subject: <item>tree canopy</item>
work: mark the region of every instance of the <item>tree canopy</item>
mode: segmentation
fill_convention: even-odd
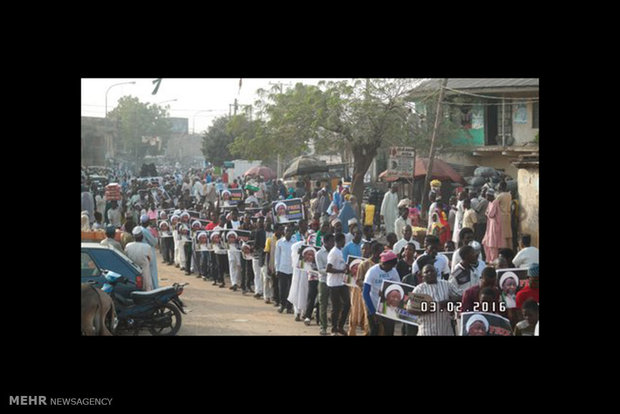
[[[154,104],[140,102],[139,99],[131,96],[124,96],[119,100],[118,105],[107,114],[109,120],[117,125],[118,134],[117,138],[117,146],[121,148],[127,154],[131,154],[139,159],[143,158],[145,154],[156,155],[161,154],[164,149],[171,134],[171,122],[167,119],[169,115],[167,108]],[[153,146],[148,143],[144,143],[142,137],[159,137],[161,140],[161,145]]]
[[[212,125],[206,131],[202,139],[202,152],[205,158],[217,166],[221,166],[224,161],[231,160],[232,156],[229,147],[233,142],[234,137],[229,131],[229,121],[231,121],[231,117],[227,116],[223,116],[215,119]]]
[[[242,115],[232,118],[229,124],[229,132],[235,137],[229,151],[243,158],[271,161],[280,155],[284,162],[308,152],[312,147],[317,154],[350,153],[353,159],[352,192],[360,197],[363,189],[363,178],[379,149],[394,145],[413,146],[419,151],[421,156],[427,156],[430,144],[437,94],[433,90],[426,96],[416,98],[419,104],[412,104],[411,93],[422,80],[416,79],[355,79],[351,81],[329,82],[320,82],[318,86],[298,84],[284,91],[275,87],[270,90],[259,90],[259,99],[256,103],[256,119],[252,120]],[[450,146],[450,138],[455,129],[455,124],[446,115],[437,140],[437,153],[448,150]]]

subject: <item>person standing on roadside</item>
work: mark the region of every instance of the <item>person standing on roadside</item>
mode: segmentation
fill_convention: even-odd
[[[489,204],[486,212],[487,220],[486,232],[482,241],[485,252],[485,259],[488,264],[492,262],[499,256],[499,249],[504,246],[504,238],[502,233],[501,216],[498,202],[495,198],[494,190],[490,189],[486,193]]]
[[[106,238],[99,243],[102,245],[108,246],[116,249],[119,251],[123,252],[123,250],[120,243],[118,242],[114,239],[116,232],[116,228],[113,226],[107,226],[105,230]]]
[[[153,289],[158,289],[158,275],[156,255],[156,247],[158,244],[157,238],[153,236],[153,235],[149,228],[149,224],[150,220],[148,215],[142,215],[140,219],[145,242],[151,247],[150,273],[153,281]]]
[[[380,217],[385,225],[385,230],[386,234],[395,232],[395,227],[394,229],[395,222],[398,217],[398,204],[399,200],[398,191],[398,184],[393,183],[389,191],[385,193],[381,206],[380,211]],[[402,235],[396,236],[401,237]]]
[[[364,332],[364,336],[370,336],[370,324],[363,296],[364,283],[365,275],[369,269],[380,262],[380,256],[383,251],[383,245],[375,240],[364,244],[363,251],[369,250],[369,255],[363,254],[366,260],[359,264],[355,281],[357,287],[352,290],[351,299],[351,309],[348,336],[356,336],[356,327],[360,326]]]
[[[450,312],[446,311],[449,301],[459,301],[461,297],[452,284],[437,277],[437,271],[433,265],[427,264],[422,268],[423,282],[415,287],[412,292],[414,294],[424,294],[431,297],[432,302],[428,302],[426,307],[423,310],[410,312],[419,316],[420,323],[418,332],[418,336],[454,336],[455,332],[451,322]]]
[[[132,230],[132,234],[135,241],[128,243],[125,248],[125,252],[129,258],[139,266],[141,267],[143,280],[143,291],[149,291],[154,289],[150,272],[150,261],[154,260],[151,255],[151,249],[149,245],[143,241],[144,236],[141,226],[135,226]]]
[[[384,280],[400,282],[400,278],[395,268],[398,261],[397,255],[392,250],[387,250],[380,254],[380,263],[369,268],[364,277],[363,297],[365,302],[369,325],[369,332],[370,336],[393,336],[394,332],[395,321],[378,315],[376,312],[380,296],[382,285]]]
[[[327,285],[327,271],[328,257],[329,253],[333,248],[335,244],[335,236],[331,233],[325,233],[323,236],[321,249],[317,252],[316,257],[317,269],[319,273],[318,298],[319,296],[319,311],[320,335],[324,336],[328,335],[327,330],[328,321],[327,312],[329,297],[329,289]]]
[[[345,240],[344,234],[340,233],[335,236],[335,245],[328,254],[327,269],[327,285],[329,288],[330,297],[332,302],[332,334],[344,336],[348,335],[344,330],[344,324],[347,318],[350,307],[350,301],[348,287],[344,284],[345,274],[347,271],[347,265],[343,258],[342,250],[344,246]]]
[[[507,184],[504,180],[499,183],[499,192],[496,198],[499,207],[501,228],[503,243],[499,246],[513,249],[512,234],[511,209],[512,201],[511,193],[507,190]]]
[[[278,311],[280,314],[286,309],[288,314],[293,314],[293,305],[287,300],[289,293],[292,280],[293,269],[292,258],[292,246],[294,243],[292,239],[294,229],[294,225],[288,225],[285,230],[284,237],[278,240],[275,251],[275,264],[279,286],[279,291],[280,307]]]

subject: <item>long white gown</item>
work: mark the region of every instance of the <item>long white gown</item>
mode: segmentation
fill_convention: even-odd
[[[306,275],[299,266],[300,259],[298,251],[303,244],[303,240],[293,244],[291,248],[291,256],[293,268],[293,272],[291,282],[291,286],[287,300],[293,304],[295,314],[299,314],[305,311],[307,302],[308,282]]]
[[[149,259],[154,260],[151,256],[151,248],[146,242],[129,242],[125,248],[125,252],[131,260],[141,267],[143,280],[143,290],[148,291],[153,290],[153,281],[151,276]]]
[[[399,197],[397,192],[395,192],[389,191],[385,193],[381,206],[380,214],[383,215],[386,230],[386,234],[389,233],[395,232],[395,226],[394,228],[395,221],[398,217],[398,207]]]

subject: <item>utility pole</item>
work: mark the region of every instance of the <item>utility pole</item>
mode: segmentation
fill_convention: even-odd
[[[429,161],[422,191],[422,210],[421,214],[423,219],[425,217],[428,209],[428,198],[427,187],[429,186],[429,182],[432,175],[433,162],[434,158],[435,142],[442,116],[442,102],[446,85],[447,87],[448,78],[444,78],[441,85],[437,105],[436,116],[431,141],[429,157]],[[427,217],[429,221],[431,217]]]

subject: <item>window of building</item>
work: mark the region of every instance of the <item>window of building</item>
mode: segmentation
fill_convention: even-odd
[[[532,128],[539,128],[539,103],[535,101],[532,105]]]

